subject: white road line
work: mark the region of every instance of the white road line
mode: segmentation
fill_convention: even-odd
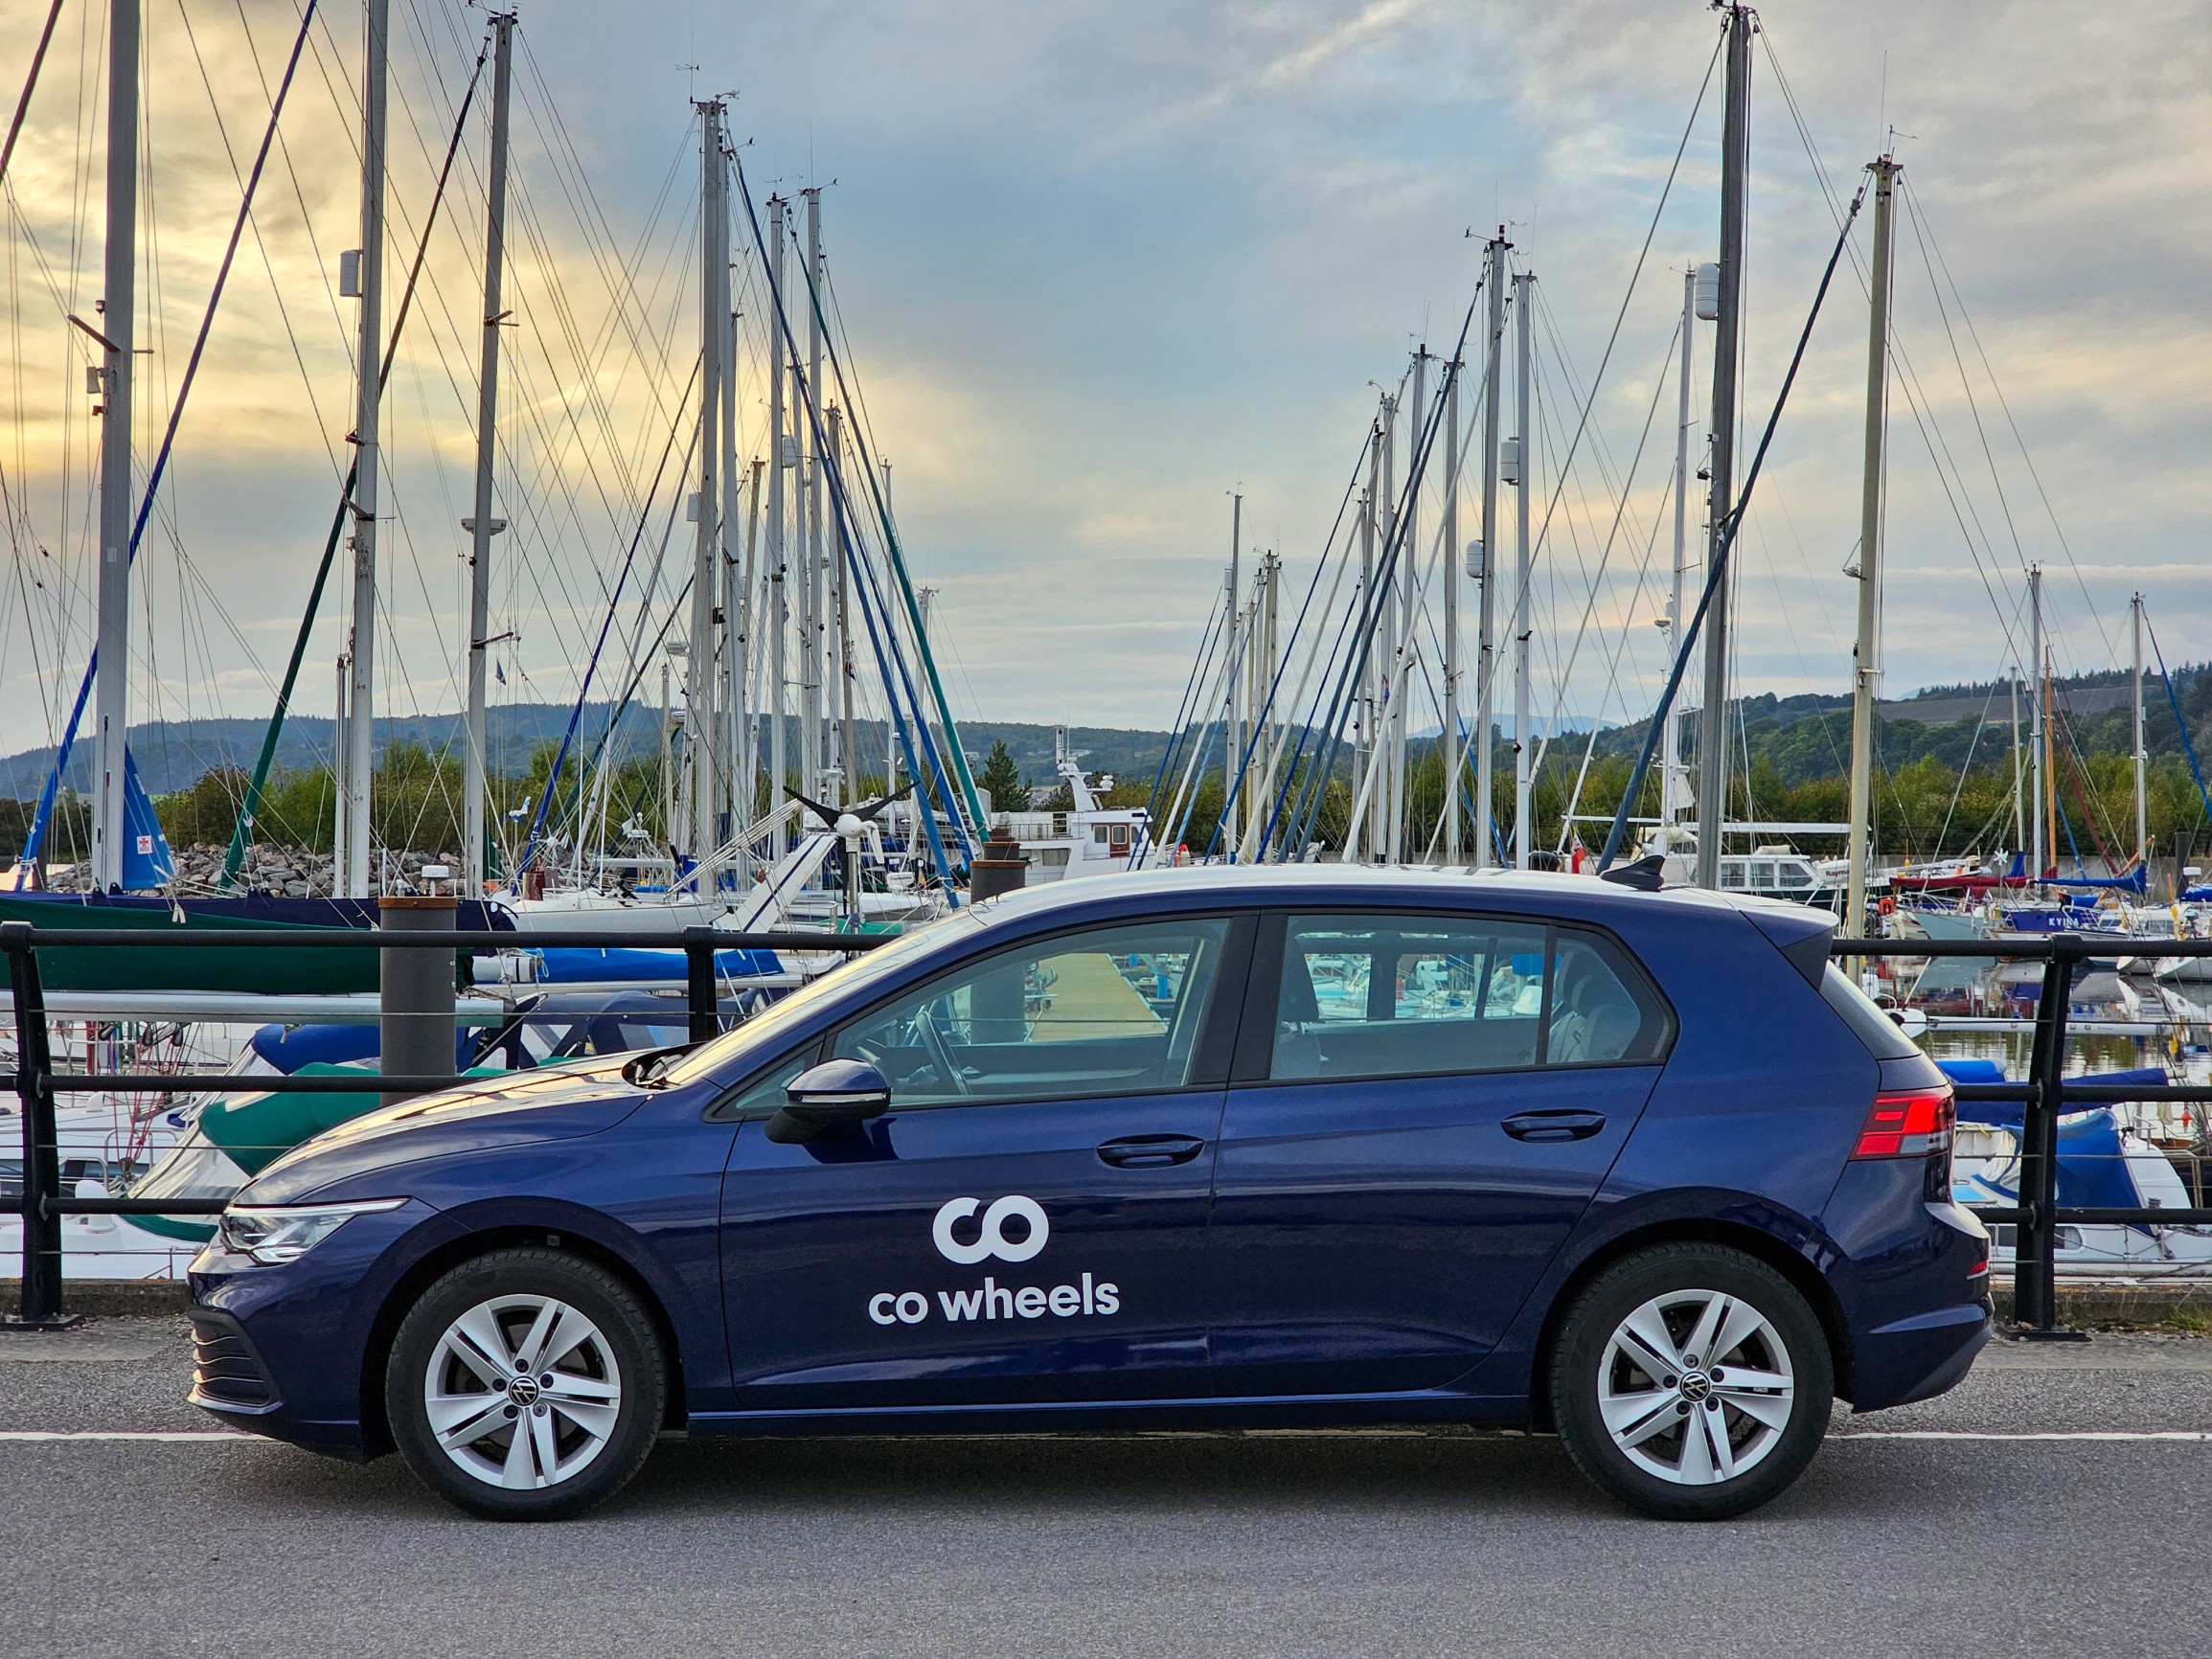
[[[1887,1440],[1950,1442],[2087,1442],[2129,1443],[2145,1442],[2199,1443],[2212,1443],[2212,1431],[2033,1431],[2012,1432],[1943,1430],[1870,1430],[1831,1433],[1827,1438],[1836,1441]]]
[[[235,1442],[242,1443],[259,1441],[259,1437],[228,1431],[70,1431],[18,1430],[0,1432],[0,1443],[134,1442],[166,1443]]]

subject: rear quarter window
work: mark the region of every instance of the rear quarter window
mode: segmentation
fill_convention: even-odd
[[[1872,1056],[1882,1060],[1920,1057],[1921,1050],[1844,974],[1831,962],[1825,968],[1820,987],[1823,999],[1852,1030]]]

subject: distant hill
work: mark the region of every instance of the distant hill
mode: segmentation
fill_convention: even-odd
[[[1929,755],[1954,767],[1971,753],[1978,762],[1992,763],[2010,741],[2011,697],[2004,682],[1942,687],[1878,705],[1882,763],[1896,767]],[[1790,784],[1847,770],[1849,698],[1836,693],[1751,696],[1741,704],[1745,739],[1754,761],[1767,760]],[[147,787],[156,795],[186,788],[211,768],[253,765],[265,729],[260,720],[210,719],[134,726],[130,741]],[[2125,675],[2103,673],[2057,683],[2053,694],[2071,741],[2088,751],[2126,751],[2130,691]],[[1129,781],[1154,777],[1169,745],[1169,733],[1143,729],[1070,727],[1067,740],[1087,771]],[[539,746],[559,740],[572,715],[568,705],[516,703],[492,709],[490,723],[490,768],[497,774],[523,774]],[[972,769],[979,771],[994,741],[1004,740],[1027,783],[1040,791],[1056,786],[1053,724],[976,719],[960,726]],[[334,723],[327,717],[302,716],[287,721],[275,757],[280,769],[299,770],[329,762]],[[377,749],[407,740],[434,751],[459,743],[462,716],[441,714],[379,718],[376,725]],[[2201,664],[2175,670],[2175,691],[2201,757],[2212,753],[2212,676]],[[42,746],[0,759],[0,799],[29,800],[38,795],[52,763],[52,750]],[[2179,753],[2179,737],[2162,683],[2147,686],[2149,745],[2155,754]],[[649,752],[658,744],[658,710],[630,706],[615,739],[621,755]],[[1633,755],[1643,740],[1645,721],[1598,730],[1599,755]],[[859,732],[862,770],[880,774],[886,736],[882,721],[865,721]],[[580,723],[579,744],[587,754],[605,729],[610,704],[588,705]],[[73,751],[66,782],[80,791],[89,785],[90,743],[80,740]],[[1589,734],[1585,723],[1562,720],[1559,740],[1580,744]],[[1415,737],[1434,741],[1434,728]]]

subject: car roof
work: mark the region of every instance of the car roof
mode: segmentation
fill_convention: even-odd
[[[1493,868],[1478,870],[1301,863],[1203,866],[1062,879],[971,905],[974,920],[993,926],[1083,908],[1142,915],[1160,905],[1220,904],[1239,908],[1281,903],[1442,903],[1455,909],[1563,910],[1593,918],[1611,912],[1675,913],[1688,907],[1737,912],[1783,910],[1816,919],[1824,914],[1798,906],[1686,887],[1648,893],[1585,875]]]

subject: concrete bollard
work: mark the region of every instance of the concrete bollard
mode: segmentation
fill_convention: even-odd
[[[1002,826],[992,831],[979,855],[970,864],[970,900],[978,903],[1024,888],[1027,863],[1019,843],[1009,827]]]
[[[425,939],[424,949],[387,942],[380,950],[379,1071],[388,1076],[445,1076],[453,1074],[456,1061],[456,984],[454,945]],[[378,926],[386,933],[451,934],[456,926],[457,898],[450,896],[385,896],[378,899]],[[383,1102],[387,1106],[411,1098],[410,1092],[385,1092]]]

